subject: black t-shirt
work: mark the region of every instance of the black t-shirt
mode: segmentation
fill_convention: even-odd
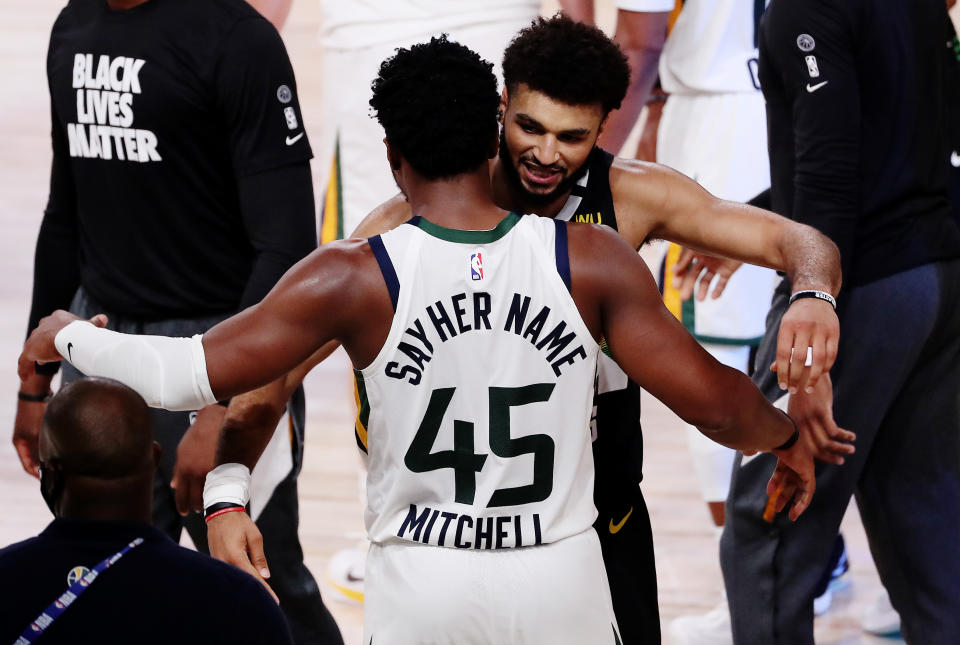
[[[960,257],[960,231],[952,220],[946,189],[946,169],[942,154],[945,135],[943,76],[946,8],[942,0],[780,0],[771,3],[761,25],[759,72],[767,108],[774,210],[821,230],[837,243],[842,255],[845,288],[866,283],[933,261]]]
[[[288,644],[292,641],[282,612],[260,583],[249,575],[225,563],[178,546],[165,535],[149,525],[132,522],[94,522],[63,519],[54,520],[39,536],[0,549],[0,576],[5,582],[3,609],[0,613],[0,642],[13,643],[34,620],[69,587],[68,581],[124,548],[131,541],[140,536],[145,540],[98,576],[84,592],[44,632],[38,643],[81,643],[163,645],[175,643]]]
[[[72,223],[78,249],[79,283],[110,311],[139,318],[191,317],[237,309],[255,257],[253,242],[265,227],[287,226],[288,214],[279,208],[270,221],[251,221],[242,217],[238,185],[245,177],[311,158],[312,154],[302,123],[293,72],[282,41],[274,28],[243,0],[152,0],[127,11],[112,11],[105,0],[71,0],[52,29],[47,65],[52,107],[54,160],[51,196],[43,227],[58,223],[64,232]],[[311,212],[308,231],[314,230]]]

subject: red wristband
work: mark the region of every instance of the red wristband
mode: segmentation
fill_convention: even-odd
[[[205,523],[209,524],[210,520],[218,516],[226,513],[238,511],[242,512],[246,511],[245,507],[239,506],[232,506],[234,507],[225,508],[217,511],[205,517]]]

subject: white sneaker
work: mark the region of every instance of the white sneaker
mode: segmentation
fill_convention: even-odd
[[[900,632],[901,623],[899,613],[893,608],[888,594],[884,592],[876,597],[873,603],[866,608],[862,616],[862,627],[865,632],[880,636],[887,636],[894,635]]]
[[[705,614],[697,616],[683,616],[671,621],[669,628],[669,633],[675,645],[733,645],[731,622],[728,605],[725,597],[714,609]]]
[[[364,579],[366,550],[358,549],[342,549],[333,555],[327,569],[327,582],[336,593],[335,598],[341,601],[359,604],[364,604]]]

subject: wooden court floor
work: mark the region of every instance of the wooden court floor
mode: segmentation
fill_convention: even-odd
[[[47,194],[50,155],[49,112],[44,66],[47,38],[63,0],[34,0],[30,2],[0,4],[0,78],[6,79],[0,94],[0,285],[0,438],[9,435],[13,421],[17,384],[15,365],[23,337],[28,312],[34,244]],[[326,564],[337,550],[354,546],[362,534],[362,516],[358,493],[358,459],[352,431],[353,397],[348,360],[340,353],[308,377],[308,432],[306,462],[300,479],[301,513],[300,534],[307,562],[321,584],[326,599],[342,629],[348,645],[357,645],[361,638],[362,608],[338,602],[324,579]],[[663,626],[678,615],[710,610],[720,598],[721,581],[715,544],[704,503],[700,502],[680,421],[651,397],[643,403],[646,455],[644,491],[654,526]],[[889,643],[899,641],[864,636],[859,629],[859,615],[881,590],[855,507],[851,507],[843,524],[852,570],[852,586],[835,600],[834,609],[815,623],[818,644]],[[38,483],[23,472],[8,439],[0,439],[0,547],[38,533],[51,519],[39,494]],[[297,2],[283,35],[296,70],[302,104],[311,138],[317,140],[321,123],[309,117],[317,113],[322,84],[319,77],[318,12],[315,0]],[[606,17],[610,17],[609,0],[603,4]],[[315,159],[314,174],[319,176],[320,162]]]

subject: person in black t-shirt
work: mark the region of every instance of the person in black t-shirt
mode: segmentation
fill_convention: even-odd
[[[813,643],[812,602],[821,572],[817,564],[827,558],[851,495],[855,494],[879,574],[902,618],[902,632],[907,642],[929,645],[956,643],[960,628],[960,560],[955,547],[960,528],[960,413],[957,402],[960,380],[960,236],[948,202],[944,157],[943,74],[946,12],[943,0],[856,0],[840,3],[823,0],[774,0],[763,19],[760,47],[760,76],[769,116],[773,209],[822,230],[840,247],[844,271],[844,290],[838,302],[841,330],[836,366],[812,393],[792,394],[788,410],[806,435],[835,434],[841,427],[856,433],[856,451],[841,464],[818,467],[816,501],[797,523],[762,520],[767,497],[763,478],[771,472],[772,461],[764,454],[735,467],[720,553],[731,611],[735,644]],[[776,390],[776,378],[768,370],[774,353],[771,340],[790,293],[788,285],[776,293],[755,370],[761,390]]]
[[[282,613],[261,584],[236,568],[181,547],[150,524],[152,487],[161,451],[150,435],[151,418],[144,400],[126,385],[104,379],[81,379],[63,388],[47,406],[39,448],[42,475],[40,491],[56,518],[39,536],[0,549],[0,576],[17,590],[6,595],[0,618],[0,642],[81,643],[164,645],[174,643],[291,644],[290,635]],[[119,555],[108,567],[101,563]]]
[[[33,297],[29,329],[52,310],[68,307],[80,315],[106,311],[112,328],[130,333],[192,335],[261,300],[285,271],[317,246],[310,162],[312,154],[302,122],[293,71],[278,32],[243,0],[73,0],[62,10],[51,33],[47,64],[51,103],[53,155],[50,195],[37,243]],[[341,642],[338,629],[321,600],[317,584],[304,565],[297,533],[297,474],[301,463],[304,415],[302,390],[289,404],[290,421],[276,429],[286,441],[274,441],[275,452],[258,470],[267,491],[252,500],[252,511],[267,538],[274,575],[270,580],[298,642]],[[192,472],[210,470],[224,406],[210,406],[194,413],[155,413],[155,433],[164,450],[155,491],[154,524],[176,540],[185,525],[198,549],[207,550],[205,527],[199,514],[179,515],[198,494]],[[36,440],[45,397],[56,367],[41,366],[22,383],[14,440],[26,471],[36,475]],[[65,382],[78,377],[77,371],[64,367]]]

